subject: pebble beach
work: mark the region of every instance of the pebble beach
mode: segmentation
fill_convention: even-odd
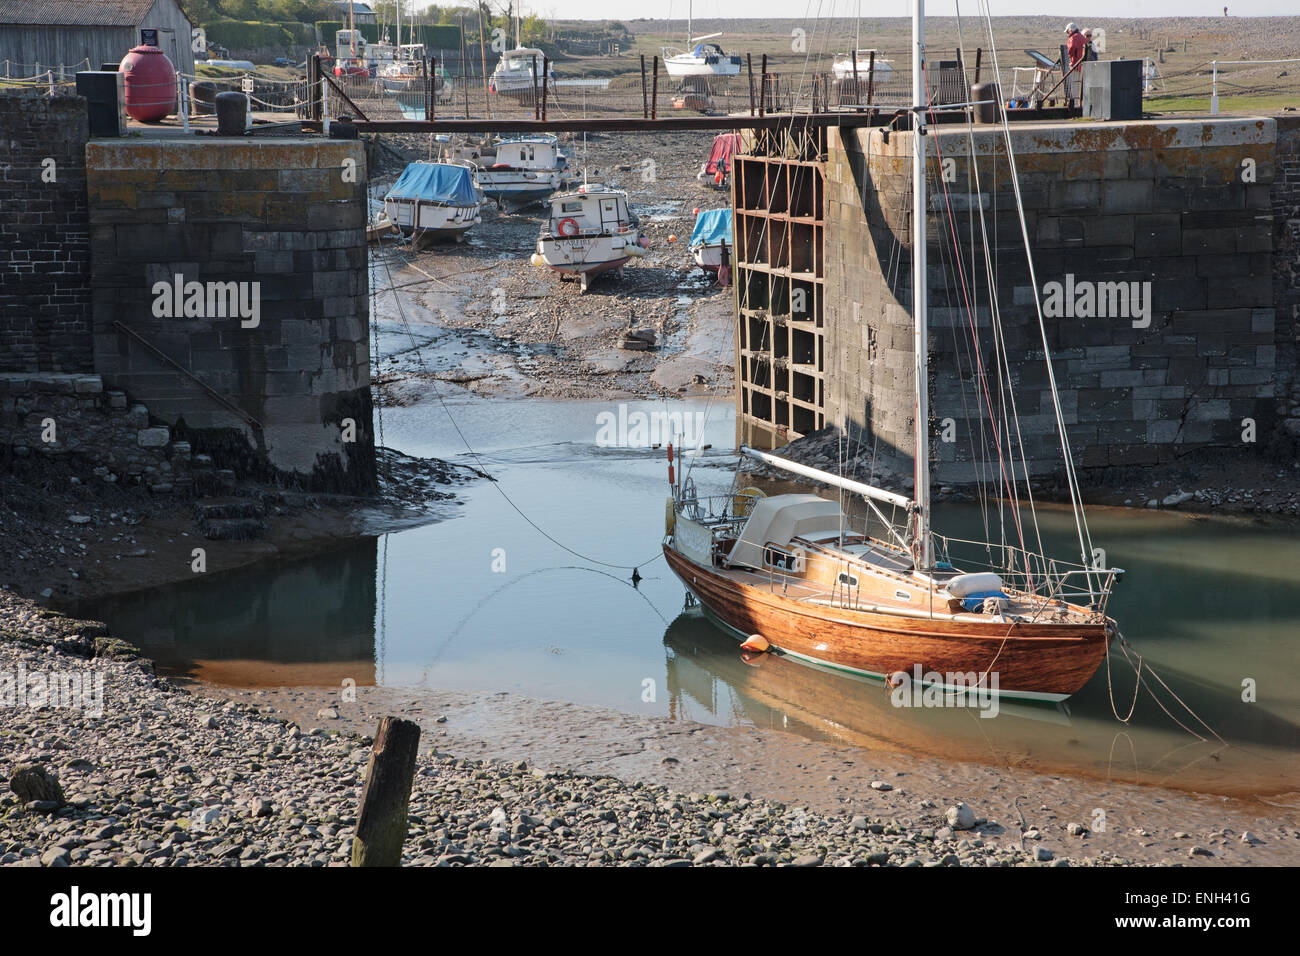
[[[222,699],[189,691],[155,673],[152,664],[96,623],[68,618],[11,595],[0,595],[0,699],[15,674],[36,675],[91,674],[97,700],[8,702],[0,736],[0,866],[345,866],[349,860],[358,802],[373,741],[327,707],[309,721],[247,694]],[[909,815],[819,809],[736,791],[680,791],[651,779],[629,779],[512,758],[486,757],[449,752],[437,730],[447,717],[423,717],[424,732],[411,798],[403,865],[854,866],[1106,866],[1152,862],[1112,852],[1070,853],[1048,847],[1068,838],[1086,847],[1088,827],[1075,821],[1046,834],[1013,819],[989,819],[975,802],[924,799],[911,784]],[[1300,832],[1282,826],[1261,835],[1222,832],[1178,853],[1200,863],[1224,858],[1220,844],[1281,846],[1292,854]],[[870,784],[870,796],[887,799],[896,786],[881,779]]]

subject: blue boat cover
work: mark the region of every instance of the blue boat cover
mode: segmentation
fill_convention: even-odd
[[[715,245],[725,241],[729,247],[734,247],[732,210],[728,209],[702,210],[696,219],[689,245],[693,248],[704,245]]]
[[[470,168],[462,166],[436,163],[415,162],[408,165],[385,198],[420,200],[459,206],[475,205],[479,200]]]

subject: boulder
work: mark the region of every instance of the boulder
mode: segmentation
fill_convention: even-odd
[[[972,809],[964,803],[960,803],[946,810],[946,818],[949,826],[956,830],[969,830],[974,828],[976,818]]]
[[[10,790],[17,795],[24,804],[33,801],[49,801],[61,806],[66,804],[64,792],[57,778],[49,773],[44,767],[37,764],[24,764],[16,768],[9,781]]]

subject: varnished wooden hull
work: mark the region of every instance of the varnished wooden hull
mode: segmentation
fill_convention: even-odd
[[[711,614],[740,635],[761,634],[778,652],[865,676],[882,678],[901,671],[911,676],[918,664],[923,673],[958,674],[997,672],[999,696],[1032,700],[1061,701],[1079,690],[1093,676],[1105,657],[1107,641],[1105,624],[1028,624],[990,621],[986,623],[899,615],[812,605],[753,587],[695,563],[665,544],[665,557],[670,567]]]

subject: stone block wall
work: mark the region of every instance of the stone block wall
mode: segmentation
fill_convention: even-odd
[[[332,491],[369,493],[376,485],[369,376],[366,164],[360,143],[311,139],[193,139],[91,142],[86,151],[90,212],[95,366],[111,387],[123,389],[203,452],[240,474]],[[346,420],[355,426],[355,440],[347,442]]]
[[[85,100],[77,96],[50,97],[42,92],[0,90],[0,372],[90,372],[93,367],[89,284],[89,234],[84,152],[89,133]]]
[[[1297,363],[1300,359],[1300,225],[1300,117],[1286,116],[1276,118],[1277,133],[1276,156],[1272,195],[1274,230],[1273,264],[1274,270],[1274,304],[1276,320],[1277,376],[1280,415],[1284,415],[1283,431],[1292,440],[1300,439],[1300,377],[1297,373]]]
[[[106,390],[100,376],[92,374],[58,373],[9,373],[0,373],[0,455],[21,458],[73,458],[96,480],[147,485],[152,492],[186,494],[194,490],[192,446],[174,439],[169,429],[153,420],[145,406],[132,404],[124,392]]]
[[[1243,419],[1255,422],[1258,450],[1277,433],[1280,392],[1295,362],[1279,352],[1279,340],[1294,338],[1294,311],[1279,319],[1275,304],[1274,210],[1278,133],[1273,119],[1234,119],[1129,123],[1015,125],[1012,138],[1035,272],[1031,278],[1001,129],[931,128],[928,238],[932,462],[938,481],[969,482],[981,476],[979,448],[993,461],[995,443],[1009,441],[995,383],[987,400],[973,384],[981,372],[994,384],[999,373],[1013,385],[1021,435],[1031,471],[1042,474],[1060,470],[1061,455],[1033,289],[1047,302],[1057,282],[1058,314],[1046,317],[1047,337],[1075,462],[1085,468],[1154,465],[1202,448],[1243,448]],[[843,129],[831,137],[827,167],[827,257],[862,266],[828,271],[826,352],[843,379],[827,389],[827,421],[848,422],[907,472],[914,447],[911,293],[911,134]],[[995,350],[985,246],[992,251],[1003,352]],[[1122,306],[1116,282],[1149,302],[1149,316]],[[1105,310],[1078,299],[1087,283],[1107,301]]]

